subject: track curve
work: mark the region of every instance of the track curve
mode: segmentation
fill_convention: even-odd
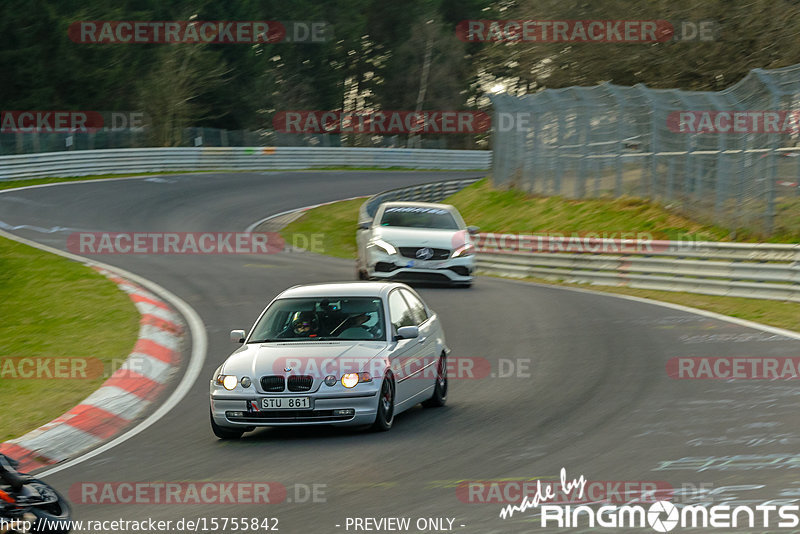
[[[264,507],[246,504],[176,505],[74,503],[77,520],[190,519],[196,517],[278,517],[281,532],[344,532],[346,517],[455,517],[454,531],[489,533],[544,531],[529,512],[502,521],[498,504],[463,503],[456,492],[459,481],[556,477],[561,467],[592,480],[665,481],[674,486],[708,484],[720,499],[767,501],[781,498],[800,503],[800,456],[796,452],[800,437],[796,381],[672,380],[664,370],[668,359],[683,356],[800,356],[800,342],[707,317],[606,295],[486,278],[479,279],[472,290],[421,288],[422,295],[441,316],[454,356],[488,359],[495,377],[451,381],[449,405],[441,410],[414,409],[399,417],[390,433],[370,434],[324,429],[271,429],[256,431],[237,443],[215,441],[208,426],[206,379],[231,350],[226,333],[233,328],[247,328],[270,297],[293,284],[353,278],[352,262],[307,254],[279,254],[267,256],[103,256],[98,258],[161,284],[192,306],[204,321],[209,339],[205,368],[185,399],[143,433],[79,465],[47,478],[65,491],[83,482],[226,481],[275,481],[289,488],[289,501]],[[72,229],[103,231],[239,231],[261,217],[287,209],[419,183],[474,176],[470,173],[325,171],[180,175],[78,183],[0,193],[0,222],[13,233],[62,250]],[[294,492],[318,483],[325,502],[299,502]],[[497,376],[512,363],[521,376]],[[529,372],[519,371],[528,359]]]

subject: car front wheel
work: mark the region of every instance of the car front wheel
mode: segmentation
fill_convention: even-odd
[[[448,385],[446,358],[444,353],[439,358],[436,381],[433,394],[432,394],[431,398],[422,403],[424,407],[441,407],[446,404]]]
[[[372,430],[377,431],[386,431],[392,428],[394,416],[395,389],[391,374],[388,374],[384,377],[378,402],[378,407],[375,421],[372,426]]]
[[[224,427],[217,425],[210,411],[210,417],[212,430],[215,436],[221,439],[239,439],[243,434],[245,430],[233,429],[235,428]]]

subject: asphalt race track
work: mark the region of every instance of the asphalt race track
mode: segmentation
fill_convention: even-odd
[[[346,518],[451,518],[453,531],[471,533],[556,532],[564,529],[542,528],[531,510],[502,520],[499,503],[462,502],[459,481],[556,479],[563,466],[571,479],[583,475],[592,481],[659,481],[675,488],[706,488],[697,502],[800,503],[800,391],[796,381],[675,380],[666,375],[667,360],[684,356],[800,357],[800,341],[679,310],[597,294],[480,277],[471,290],[423,287],[419,292],[441,316],[453,357],[487,359],[492,375],[473,379],[451,379],[447,408],[429,410],[418,407],[398,417],[391,432],[376,434],[326,428],[257,430],[237,442],[218,441],[211,433],[208,414],[208,379],[234,346],[227,338],[232,328],[249,328],[261,308],[280,291],[294,284],[354,279],[353,262],[304,253],[285,253],[260,256],[212,255],[102,255],[95,258],[148,278],[179,296],[196,310],[207,328],[209,346],[203,373],[184,400],[154,425],[116,448],[46,478],[64,493],[81,482],[143,482],[212,481],[277,482],[287,488],[286,502],[267,504],[89,504],[73,501],[75,520],[117,520],[276,517],[280,533],[321,533],[354,532]],[[388,172],[324,172],[177,175],[59,185],[0,194],[0,225],[21,236],[64,250],[71,231],[241,231],[260,218],[289,209],[419,183],[474,176],[478,173]],[[316,486],[318,503],[307,493]],[[583,527],[569,532],[596,531]]]

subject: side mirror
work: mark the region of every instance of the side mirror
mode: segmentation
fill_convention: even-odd
[[[416,326],[403,326],[405,327],[400,327],[397,331],[396,339],[411,339],[419,337],[419,328]]]
[[[358,224],[358,229],[361,230],[368,230],[371,226],[371,221],[363,221]]]
[[[468,226],[467,229],[468,233],[472,236],[476,235],[479,233],[480,229],[479,227],[475,226]]]
[[[232,330],[230,333],[230,340],[235,343],[243,343],[245,339],[246,335],[246,334],[244,330]]]

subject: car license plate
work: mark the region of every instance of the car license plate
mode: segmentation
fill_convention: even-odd
[[[311,407],[310,397],[271,397],[262,399],[262,409],[271,410],[279,410],[286,409],[284,410],[297,409],[310,409]]]
[[[406,267],[411,268],[436,269],[440,267],[444,263],[440,261],[422,260],[410,260],[406,265]]]

